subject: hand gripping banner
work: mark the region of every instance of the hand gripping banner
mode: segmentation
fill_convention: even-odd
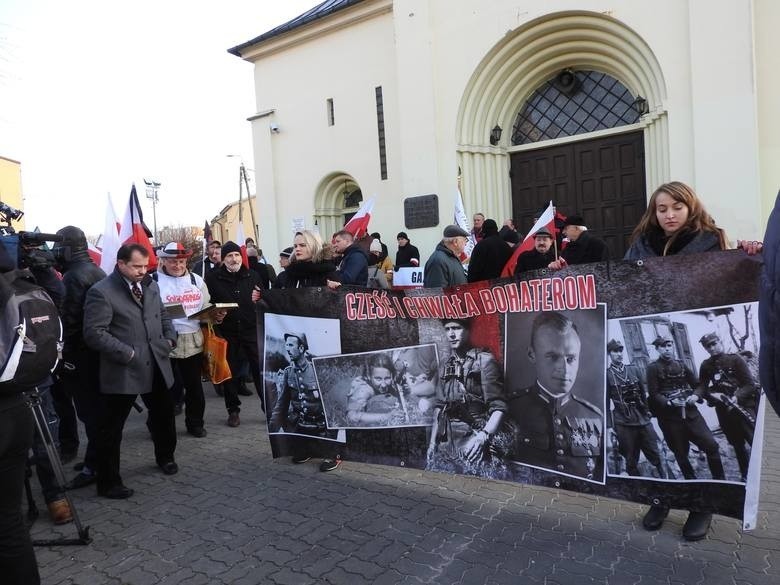
[[[268,291],[258,317],[258,340],[264,356],[264,375],[269,434],[275,457],[302,454],[471,475],[565,489],[644,503],[664,503],[673,508],[697,509],[742,519],[746,530],[756,525],[763,429],[763,406],[758,379],[758,346],[757,304],[760,261],[736,251],[632,261],[608,262],[526,273],[516,280],[504,279],[444,289],[415,289],[392,292],[349,287]]]

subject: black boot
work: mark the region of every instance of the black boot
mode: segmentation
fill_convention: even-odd
[[[644,516],[642,522],[645,529],[649,531],[655,531],[660,529],[669,513],[669,507],[664,505],[653,503]]]
[[[710,528],[713,514],[691,510],[682,530],[683,537],[688,541],[697,541],[705,538]]]

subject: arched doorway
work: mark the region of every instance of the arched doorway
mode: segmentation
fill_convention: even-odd
[[[341,229],[344,225],[357,211],[363,199],[362,191],[354,178],[344,172],[337,172],[329,175],[320,182],[315,197],[315,224],[323,238],[328,239],[332,234]]]
[[[599,13],[572,11],[548,15],[530,22],[508,35],[490,51],[476,68],[464,92],[456,123],[457,156],[465,205],[469,211],[483,211],[498,219],[510,217],[517,206],[515,175],[520,172],[514,165],[515,154],[550,147],[557,147],[632,132],[642,137],[636,153],[648,153],[639,163],[644,173],[640,196],[643,206],[649,188],[669,178],[667,118],[663,104],[666,90],[660,67],[652,51],[639,35],[618,20]],[[521,140],[516,130],[520,117],[537,92],[567,69],[574,74],[604,75],[620,84],[641,109],[639,116],[622,124],[584,125],[584,132],[575,131],[553,137],[535,128]],[[570,155],[570,162],[566,162],[550,151],[548,169],[555,173],[554,165],[569,169],[579,151]],[[613,254],[617,255],[622,246],[622,224],[610,237]],[[567,91],[578,88],[576,78],[572,85],[561,86]],[[556,198],[554,184],[546,200]],[[588,156],[602,152],[599,146]],[[567,211],[584,213],[580,208]],[[542,197],[538,188],[535,197]],[[623,196],[618,194],[617,206]],[[620,152],[621,146],[612,146]]]

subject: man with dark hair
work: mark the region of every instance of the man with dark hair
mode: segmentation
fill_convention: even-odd
[[[749,459],[748,446],[752,445],[755,428],[758,389],[745,361],[739,354],[725,354],[722,340],[715,332],[701,336],[700,343],[711,356],[702,362],[699,373],[700,387],[707,402],[715,408],[721,429],[734,449],[743,481],[747,478]]]
[[[482,238],[473,249],[469,263],[467,278],[468,282],[475,282],[499,278],[504,267],[512,253],[512,249],[499,234],[496,222],[492,219],[486,219],[482,225]]]
[[[396,255],[395,269],[409,267],[418,267],[420,264],[420,258],[419,251],[416,246],[412,245],[407,234],[404,232],[399,232],[397,236],[398,249]]]
[[[600,409],[573,392],[580,365],[581,340],[575,324],[569,318],[558,312],[542,312],[533,321],[527,357],[536,368],[536,382],[530,387],[510,390],[507,396],[508,412],[517,424],[513,459],[521,463],[588,479],[602,480],[603,474],[603,415]]]
[[[638,465],[640,451],[644,453],[646,458],[656,469],[660,478],[666,478],[667,474],[662,462],[658,444],[659,439],[652,425],[647,400],[646,388],[637,368],[631,364],[625,365],[623,355],[624,345],[613,338],[607,345],[607,351],[610,361],[607,371],[607,394],[613,405],[613,410],[608,412],[608,426],[613,430],[620,454],[625,459],[627,473],[632,476],[640,476]]]
[[[347,285],[366,286],[368,279],[368,256],[366,252],[355,243],[353,234],[346,230],[340,230],[333,235],[333,248],[335,253],[342,256],[341,262],[339,263],[338,270],[341,276],[341,285]]]
[[[518,257],[514,273],[516,276],[526,271],[537,270],[547,268],[549,264],[555,260],[555,256],[553,246],[553,238],[549,231],[545,228],[540,228],[534,235],[534,249],[521,253]]]
[[[146,277],[150,255],[142,245],[125,243],[118,251],[114,272],[88,289],[84,311],[83,338],[89,347],[100,353],[100,387],[103,394],[98,426],[97,469],[97,494],[114,500],[131,497],[134,491],[123,485],[120,473],[120,454],[123,426],[139,392],[149,412],[149,422],[157,464],[166,476],[177,473],[178,467],[174,460],[176,435],[173,394],[168,390],[174,382],[169,355],[176,342],[177,336],[161,299],[157,283]]]
[[[62,280],[65,288],[65,296],[61,312],[63,331],[63,361],[66,365],[60,371],[60,386],[65,405],[60,401],[55,402],[59,412],[72,412],[75,403],[75,412],[84,425],[88,442],[81,471],[67,485],[67,489],[76,489],[95,483],[97,463],[96,453],[98,440],[97,431],[100,396],[100,382],[96,365],[100,356],[86,345],[83,334],[84,306],[88,289],[106,276],[102,269],[94,264],[87,251],[88,245],[83,231],[73,226],[67,226],[56,232],[64,239],[55,245],[53,252],[60,268],[64,275]],[[78,432],[75,417],[61,416],[60,435],[70,435],[77,451],[78,443]]]

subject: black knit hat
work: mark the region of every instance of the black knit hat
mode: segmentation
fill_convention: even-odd
[[[402,238],[408,240],[410,240],[405,232],[399,232],[396,239],[398,239]]]
[[[232,252],[236,252],[240,253],[241,251],[240,247],[236,243],[232,241],[228,241],[222,246],[221,251],[221,255],[223,260],[228,254]]]

